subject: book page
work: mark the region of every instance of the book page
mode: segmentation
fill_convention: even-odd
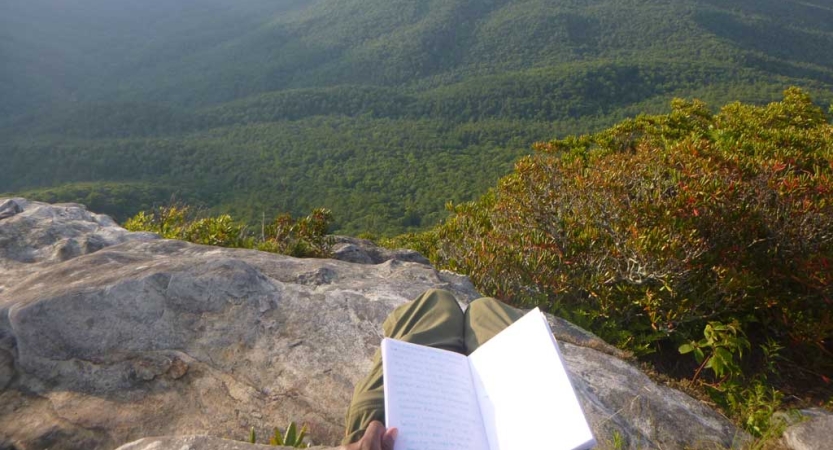
[[[382,350],[386,419],[387,427],[398,427],[398,436],[395,442],[395,450],[482,450],[488,447],[467,358],[461,354],[386,338],[382,342]]]
[[[550,329],[543,315],[536,308],[484,344],[469,356],[475,388],[478,392],[478,400],[491,450],[569,450],[590,448],[596,444],[569,379]]]

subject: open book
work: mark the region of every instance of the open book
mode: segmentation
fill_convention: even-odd
[[[595,442],[566,372],[554,338],[543,314],[536,308],[481,346],[469,356],[386,338],[382,343],[386,424],[399,430],[394,450],[567,450],[592,448]]]

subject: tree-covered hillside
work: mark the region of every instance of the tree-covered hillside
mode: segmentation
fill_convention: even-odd
[[[603,0],[185,0],[132,3],[121,0],[35,0],[0,4],[0,155],[4,165],[0,191],[56,200],[98,201],[121,220],[138,211],[117,197],[127,191],[146,205],[172,196],[253,221],[284,209],[300,215],[320,206],[333,209],[337,231],[395,233],[436,223],[443,215],[444,202],[472,199],[505,173],[533,141],[594,130],[641,112],[664,112],[671,97],[698,97],[716,106],[735,100],[760,103],[776,99],[787,85],[799,85],[825,105],[833,98],[833,4],[827,1]]]

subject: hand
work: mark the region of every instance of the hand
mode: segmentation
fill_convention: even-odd
[[[378,421],[374,421],[370,423],[363,436],[360,440],[351,444],[341,446],[338,450],[393,450],[394,446],[394,441],[399,431],[395,428],[386,429],[384,425]]]

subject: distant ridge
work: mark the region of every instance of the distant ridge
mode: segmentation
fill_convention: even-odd
[[[671,97],[699,97],[714,107],[736,100],[759,103],[777,100],[786,86],[799,85],[824,105],[833,101],[833,7],[820,0],[789,4],[779,0],[721,2],[714,0],[600,0],[592,2],[557,0],[209,0],[147,1],[140,8],[124,0],[84,0],[75,6],[47,0],[0,4],[0,153],[5,169],[0,191],[50,200],[80,200],[106,192],[93,187],[76,196],[80,185],[165,186],[165,190],[144,199],[150,203],[166,201],[171,195],[252,221],[285,210],[298,213],[322,206],[334,210],[338,232],[389,234],[425,228],[443,217],[445,202],[469,200],[483,193],[534,141],[600,129],[628,116],[666,111]],[[111,209],[109,203],[134,204],[114,198],[101,210],[121,217],[137,212],[127,207]],[[37,196],[51,188],[54,198]]]

